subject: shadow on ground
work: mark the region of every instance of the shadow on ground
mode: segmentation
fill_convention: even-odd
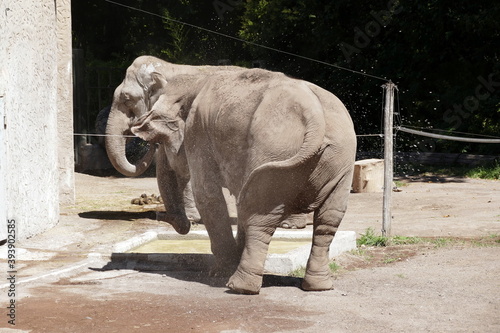
[[[453,177],[442,175],[417,175],[415,176],[414,176],[395,177],[395,180],[414,182],[435,183],[464,183],[466,182],[466,178],[461,178]]]
[[[156,215],[157,211],[130,212],[130,211],[90,211],[84,212],[78,214],[79,217],[87,219],[108,220],[118,220],[131,221],[141,219],[147,219],[154,220],[158,221]],[[231,225],[237,225],[237,217],[231,217],[229,218]],[[192,224],[203,224],[202,220]],[[169,222],[161,220],[159,222]]]
[[[133,212],[123,211],[91,211],[87,212],[83,212],[78,214],[81,218],[91,219],[108,220],[126,220],[128,221],[140,219],[149,219],[156,220],[156,211]]]
[[[171,277],[183,281],[201,283],[213,287],[224,287],[231,274],[219,276],[212,276],[208,273],[214,262],[212,254],[176,254],[179,261],[177,264],[168,264],[161,262],[146,262],[135,259],[131,260],[124,260],[124,254],[113,253],[110,262],[100,268],[89,268],[90,270],[101,272],[116,270],[132,270],[144,273],[154,274]],[[301,288],[302,278],[269,274],[264,274],[262,288],[285,286]],[[156,256],[156,258],[161,260],[161,257],[168,257],[170,254],[160,253],[148,253],[147,256]]]

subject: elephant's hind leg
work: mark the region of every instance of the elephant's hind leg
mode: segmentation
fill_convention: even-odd
[[[232,275],[227,284],[228,288],[235,292],[245,294],[258,294],[261,288],[264,270],[264,266],[268,251],[270,240],[280,220],[280,215],[254,215],[248,219],[238,221],[247,226],[245,229],[245,243],[239,265],[235,273]]]
[[[333,283],[329,266],[329,248],[335,234],[347,208],[347,201],[351,186],[352,172],[347,172],[340,179],[322,205],[315,211],[314,218],[313,242],[309,259],[307,264],[305,276],[302,283],[302,289],[310,291],[317,291],[333,289]]]

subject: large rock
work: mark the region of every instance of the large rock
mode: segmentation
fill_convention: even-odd
[[[384,182],[384,163],[383,159],[367,159],[361,160],[355,162],[352,186],[352,191],[356,193],[383,192]]]

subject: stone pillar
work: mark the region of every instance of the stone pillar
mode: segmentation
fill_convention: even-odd
[[[0,181],[5,190],[5,217],[16,222],[18,240],[27,239],[56,225],[59,220],[59,196],[60,183],[65,183],[66,192],[74,196],[71,166],[72,162],[71,95],[71,63],[67,55],[71,58],[70,0],[0,0],[0,76],[2,76],[3,110],[6,117],[2,138],[5,156],[2,156],[3,177]],[[64,173],[60,173],[60,168],[65,169]]]
[[[57,46],[58,59],[57,62],[57,118],[58,140],[58,159],[59,181],[59,201],[60,205],[71,204],[75,201],[74,162],[73,109],[72,70],[72,47],[71,24],[71,0],[56,0]]]

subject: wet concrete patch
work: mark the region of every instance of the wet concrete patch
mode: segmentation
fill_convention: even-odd
[[[286,304],[282,302],[256,297],[233,295],[229,297],[218,297],[212,293],[206,295],[201,294],[194,298],[190,295],[157,295],[146,292],[130,292],[110,295],[96,299],[90,295],[79,295],[66,290],[60,290],[60,299],[56,302],[50,299],[54,289],[38,289],[38,296],[20,304],[19,311],[31,314],[15,326],[21,329],[29,329],[33,332],[120,332],[142,331],[147,332],[174,332],[178,333],[199,332],[275,332],[302,331],[313,326],[324,313],[303,308],[298,304]],[[81,286],[89,288],[94,286]]]

